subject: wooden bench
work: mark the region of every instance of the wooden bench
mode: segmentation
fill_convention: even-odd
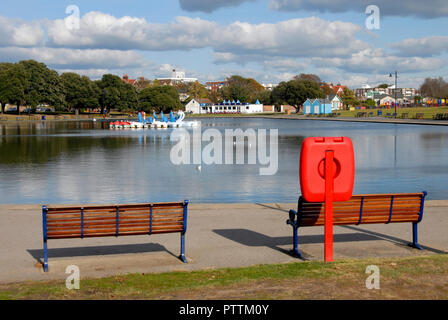
[[[416,113],[415,118],[415,119],[422,120],[424,119],[424,113]]]
[[[187,227],[187,213],[188,201],[180,202],[136,204],[101,206],[67,207],[43,207],[43,243],[44,271],[48,272],[48,255],[47,240],[60,239],[64,239],[102,237],[115,237],[137,235],[146,235],[168,233],[181,233],[181,253],[179,258],[185,263],[187,263],[185,252],[185,235]]]
[[[406,223],[404,222],[412,223],[413,238],[412,247],[422,250],[421,246],[418,243],[418,223],[422,221],[425,197],[428,195],[425,191],[421,193],[391,194],[361,195],[355,195],[349,201],[343,202],[334,202],[334,225],[350,225],[373,224]],[[298,228],[302,227],[321,226],[325,226],[325,208],[324,203],[308,203],[300,196],[298,204],[298,211],[290,210],[288,224],[293,227],[293,253],[300,257],[301,256],[298,250]]]

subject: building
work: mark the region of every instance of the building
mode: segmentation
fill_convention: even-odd
[[[338,111],[343,109],[344,107],[343,101],[342,100],[340,96],[336,94],[326,97],[331,103],[332,107],[332,111]]]
[[[330,88],[335,92],[333,93],[339,96],[343,95],[344,91],[347,87],[340,84],[334,85],[333,84],[332,82],[329,86],[330,86]]]
[[[216,93],[219,90],[228,84],[228,79],[227,79],[223,81],[209,82],[206,83],[206,88],[211,91]]]
[[[278,84],[264,84],[263,82],[262,86],[267,90],[272,91],[276,86],[277,88]]]
[[[177,84],[192,83],[198,81],[198,79],[196,78],[186,78],[185,76],[185,72],[179,71],[175,71],[177,70],[173,69],[172,74],[172,76],[168,78],[159,78],[157,79],[161,85],[171,85],[173,86]]]
[[[224,101],[218,104],[209,105],[203,106],[201,108],[202,113],[240,113],[244,114],[253,113],[264,113],[264,105],[257,100],[254,104],[246,103],[242,103],[239,101],[228,101]]]
[[[202,108],[207,108],[207,107],[212,105],[213,104],[211,100],[204,98],[194,98],[185,106],[186,113],[192,113],[194,114],[207,113],[202,111],[204,109]]]
[[[297,110],[294,106],[288,105],[281,105],[280,108],[280,112],[283,113],[296,113],[297,111]]]
[[[388,94],[383,94],[381,95],[376,95],[374,96],[374,100],[378,106],[390,107],[395,105],[395,96],[393,93],[392,95]],[[404,96],[400,93],[396,95],[397,101],[396,99],[397,105],[398,106],[405,106],[413,103],[413,99],[409,99],[409,98]]]
[[[129,79],[129,78],[128,74],[125,74],[122,79],[124,82],[132,85],[138,89],[142,89],[147,87],[151,85],[151,81],[144,78],[145,77],[140,77],[137,79]]]
[[[275,106],[273,105],[264,105],[263,108],[263,112],[270,113],[274,113],[275,111]]]
[[[383,88],[378,87],[374,88],[367,85],[363,85],[362,88],[358,88],[354,90],[355,95],[359,100],[364,101],[368,99],[372,99],[380,95],[387,95],[394,96],[396,91],[398,95],[402,95],[405,99],[409,100],[413,100],[417,93],[417,89],[413,88],[399,88],[396,90],[394,85]]]
[[[331,114],[332,112],[332,102],[328,99],[307,99],[303,105],[303,111],[305,115]]]

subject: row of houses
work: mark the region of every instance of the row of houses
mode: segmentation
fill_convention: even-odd
[[[339,95],[335,94],[336,95],[330,95],[323,99],[308,99],[304,102],[303,107],[303,112],[305,115],[326,114],[330,114],[334,111],[337,111],[343,109],[343,101]]]
[[[257,100],[255,103],[242,103],[239,101],[224,101],[220,103],[214,103],[208,99],[204,98],[200,98],[196,99],[192,99],[187,103],[185,108],[187,113],[199,114],[216,113],[241,113],[245,114],[254,113],[272,113],[278,111],[284,113],[296,113],[296,108],[292,106],[288,105],[282,105],[277,109],[272,105],[264,105]]]
[[[379,97],[384,98],[385,96],[389,96],[393,97],[396,94],[404,99],[411,100],[418,94],[418,90],[414,88],[397,88],[393,85],[386,87],[377,87],[373,88],[369,85],[365,85],[361,87],[363,88],[358,88],[354,90],[355,95],[359,100],[364,101],[368,99],[378,100]]]

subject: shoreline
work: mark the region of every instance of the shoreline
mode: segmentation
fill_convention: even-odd
[[[189,119],[215,119],[236,118],[259,119],[300,120],[325,121],[355,122],[356,123],[372,123],[395,124],[418,125],[448,126],[448,120],[401,119],[377,117],[364,118],[344,117],[333,118],[327,117],[308,117],[303,115],[269,114],[258,114],[222,115],[190,115],[186,117]],[[20,116],[18,120],[11,117],[6,120],[4,119],[0,119],[0,124],[16,123],[59,122],[95,122],[105,122],[121,120],[133,120],[133,118],[116,117],[112,118],[92,117],[85,115],[78,119],[68,118],[61,119],[54,116],[56,118],[47,118],[46,120],[38,119],[29,119],[28,116]]]
[[[293,209],[297,206],[297,202],[291,203],[193,203],[189,202],[189,208],[191,209],[203,211],[201,210],[232,209],[247,209],[270,210],[279,210],[284,211],[286,207]],[[0,211],[5,210],[23,211],[32,210],[41,210],[43,205],[39,204],[0,204]],[[46,205],[54,207],[85,206],[91,206],[114,205],[117,203],[93,203],[71,204],[59,204],[55,203]],[[425,200],[425,207],[448,207],[448,200]]]
[[[235,116],[233,115],[225,116],[220,115],[216,116],[204,116],[197,115],[189,117],[190,118],[204,119],[209,118],[252,118],[278,119],[285,120],[297,120],[328,121],[353,122],[364,123],[375,123],[396,124],[419,125],[427,125],[444,126],[448,126],[448,121],[440,120],[434,120],[400,119],[391,119],[378,117],[366,118],[361,118],[341,117],[337,118],[323,117],[308,117],[301,115],[254,115]]]

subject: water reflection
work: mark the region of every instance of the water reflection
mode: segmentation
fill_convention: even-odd
[[[443,199],[448,188],[448,133],[445,127],[364,123],[348,123],[321,121],[301,121],[235,118],[231,119],[202,119],[202,130],[216,129],[224,134],[225,129],[279,129],[279,168],[276,176],[259,176],[259,165],[202,165],[202,171],[195,164],[176,166],[170,162],[170,152],[175,142],[170,136],[171,130],[109,130],[106,122],[49,122],[0,124],[0,203],[94,203],[190,200],[196,202],[295,202],[299,192],[298,169],[300,147],[304,138],[310,136],[350,136],[354,142],[356,158],[356,170],[355,193],[412,192],[427,190],[431,199]]]

